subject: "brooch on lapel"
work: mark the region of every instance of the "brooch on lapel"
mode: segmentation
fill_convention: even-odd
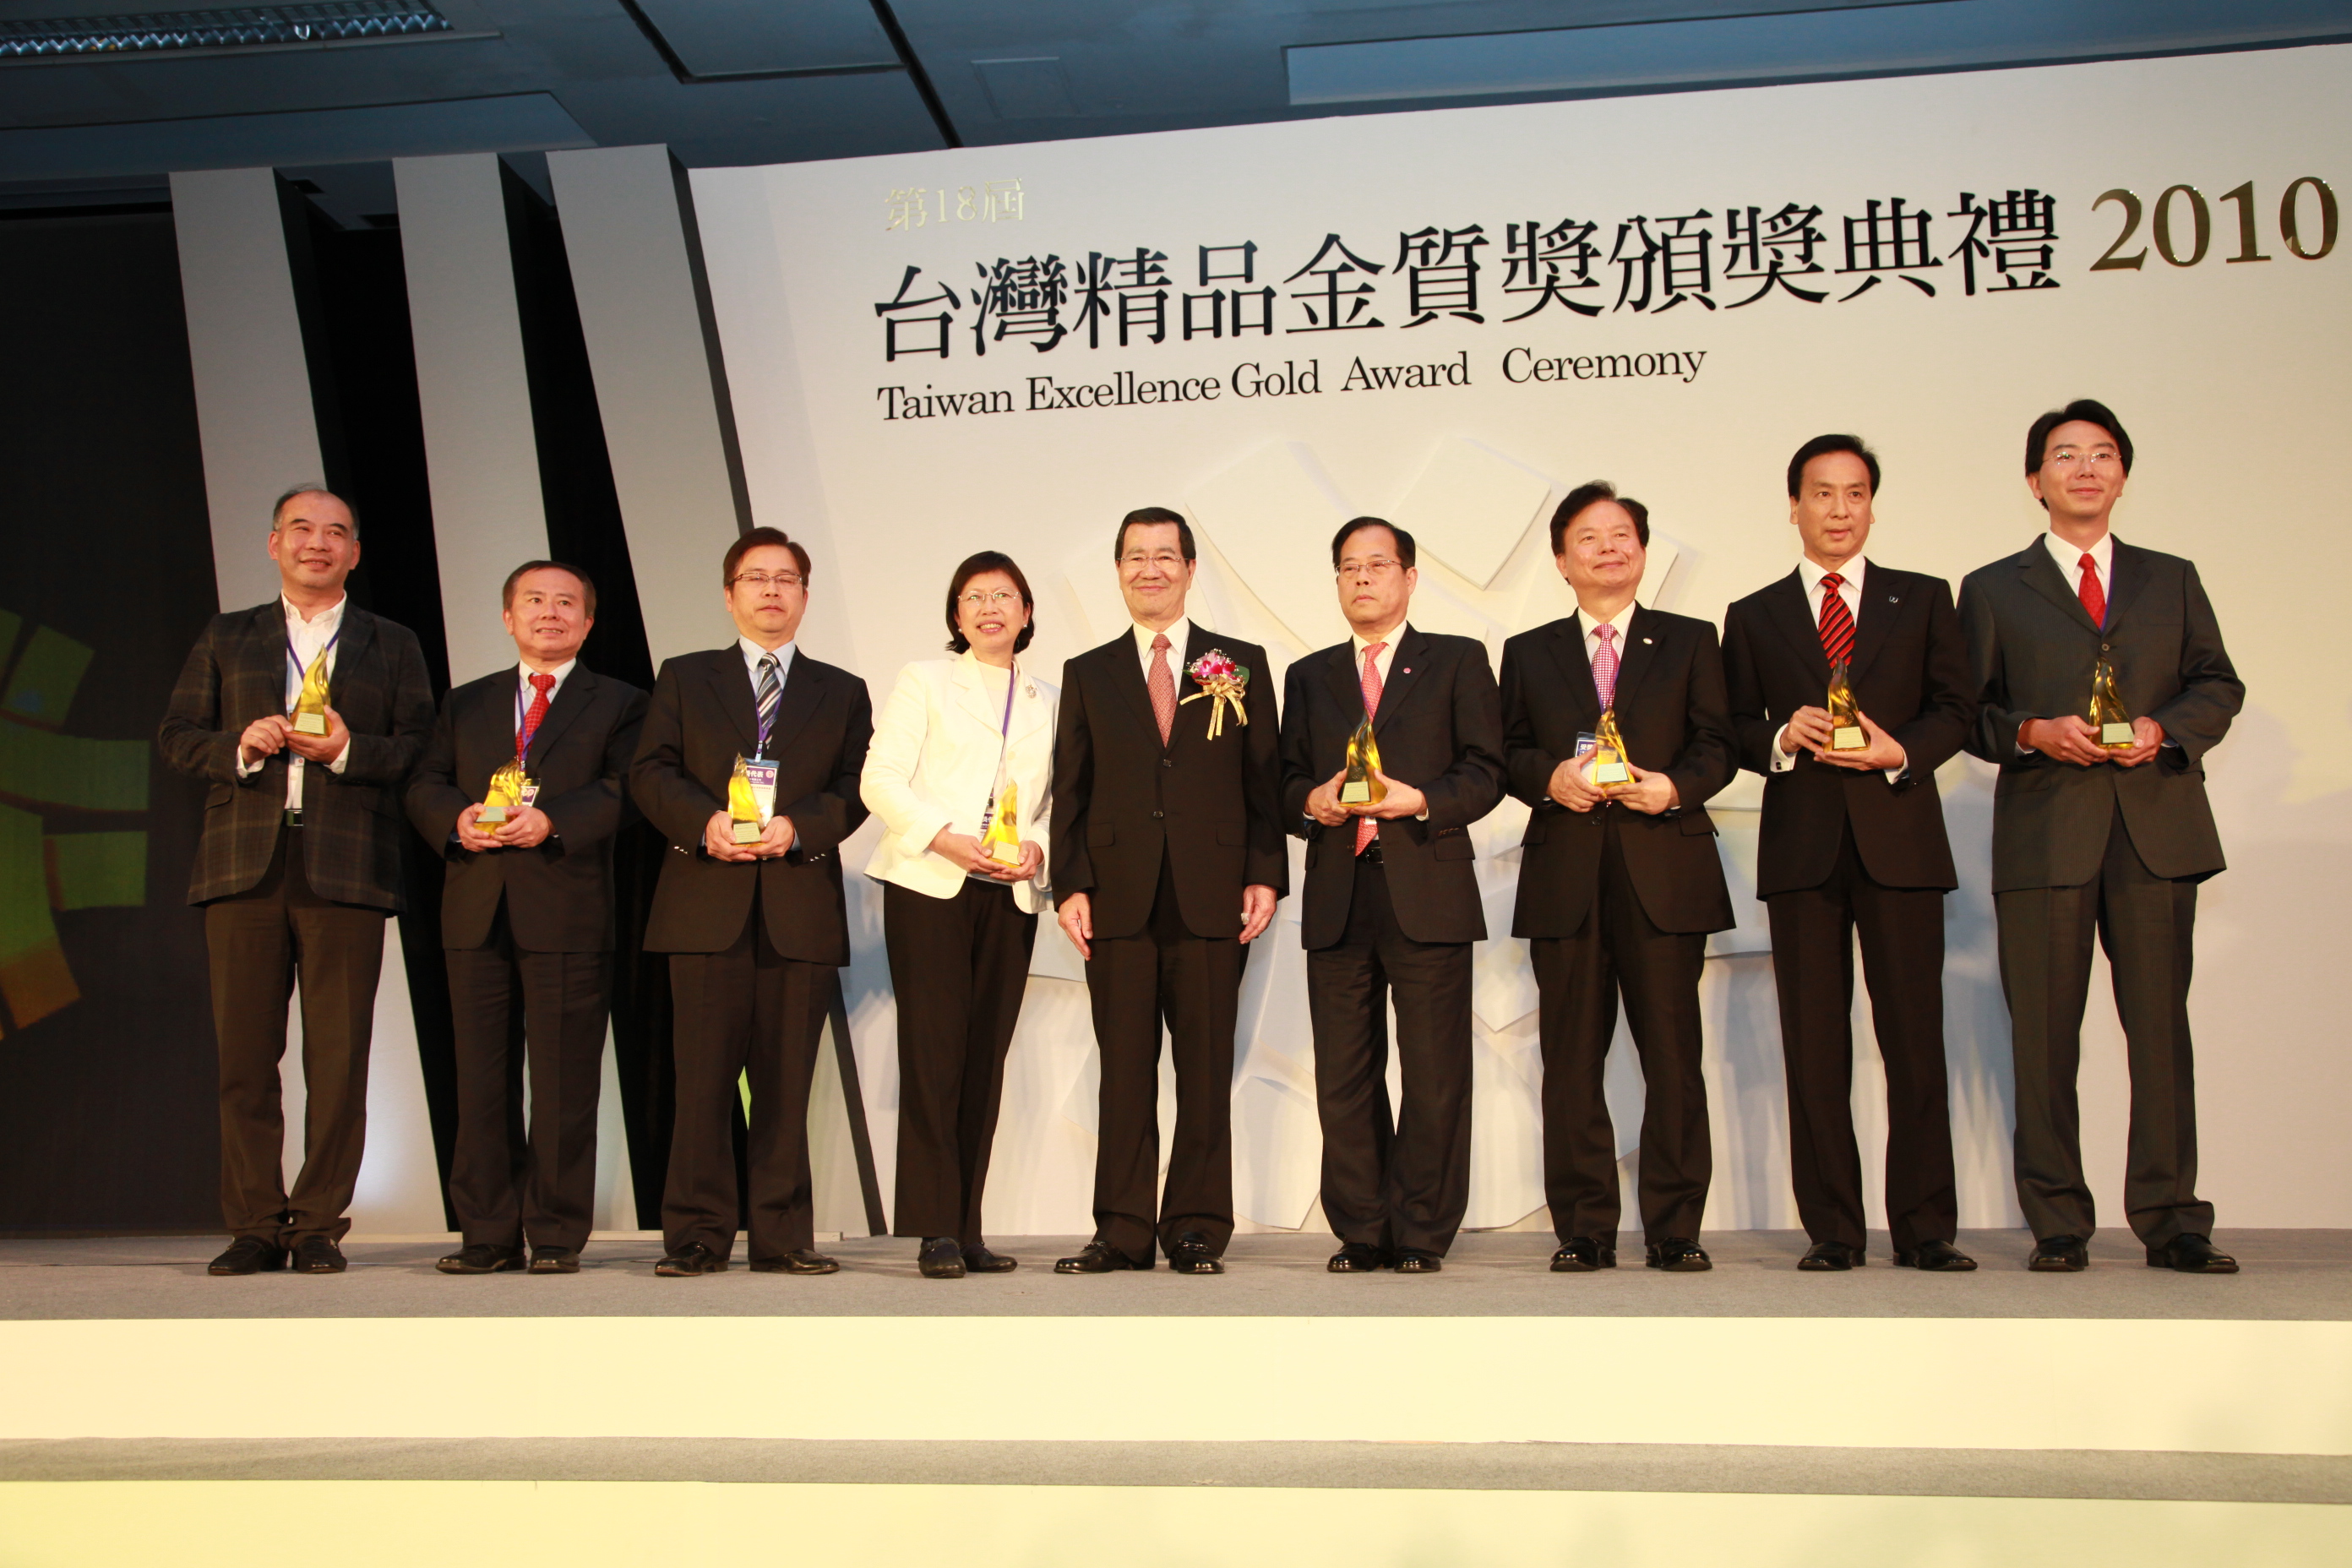
[[[1248,722],[1243,701],[1252,673],[1244,667],[1240,667],[1220,648],[1213,648],[1188,666],[1187,674],[1202,689],[1181,700],[1182,704],[1206,698],[1212,702],[1206,737],[1217,739],[1227,710],[1239,724],[1244,725]]]

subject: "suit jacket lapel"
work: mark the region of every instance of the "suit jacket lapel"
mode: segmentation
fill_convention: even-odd
[[[2075,593],[2071,591],[2056,562],[2044,543],[2038,538],[2018,559],[2023,581],[2031,587],[2066,612],[2083,627],[2095,633],[2103,628],[2094,623]]]
[[[1585,728],[1590,729],[1598,720],[1601,709],[1588,656],[1584,647],[1585,631],[1580,613],[1572,613],[1570,616],[1556,624],[1555,654],[1562,679],[1562,683]]]
[[[1132,632],[1124,632],[1097,651],[1108,663],[1108,676],[1113,688],[1127,700],[1129,706],[1152,740],[1159,740],[1158,727]]]
[[[1426,665],[1426,638],[1409,625],[1405,626],[1391,656],[1389,677],[1384,683],[1374,723],[1375,734],[1381,732],[1419,684]]]
[[[577,665],[557,691],[530,742],[529,757],[535,759],[546,756],[555,742],[593,699],[597,679],[584,665]],[[509,690],[509,704],[520,692],[519,676],[513,678],[519,683]]]
[[[952,675],[958,707],[985,728],[999,729],[1003,725],[1005,710],[988,692],[985,680],[979,671],[977,661],[968,658],[959,658]]]
[[[1793,569],[1788,577],[1771,586],[1768,603],[1772,618],[1817,683],[1826,690],[1830,670],[1801,573]]]
[[[742,756],[751,757],[757,748],[757,702],[739,646],[731,645],[719,650],[707,671],[709,686],[714,696],[739,732]],[[795,668],[801,662],[796,654]]]
[[[375,639],[374,616],[347,603],[337,641],[334,662],[331,669],[330,701],[340,711],[345,705],[346,680],[356,681]]]
[[[2111,591],[2108,595],[2105,626],[2110,628],[2117,625],[2120,616],[2147,584],[2150,574],[2143,552],[2118,541],[2114,541],[2110,561]]]
[[[1865,572],[1863,586],[1858,593],[1860,607],[1857,618],[1856,637],[1851,660],[1850,683],[1858,683],[1885,642],[1901,608],[1908,586],[1885,569],[1872,568]]]
[[[1327,685],[1341,713],[1348,720],[1350,734],[1362,715],[1363,702],[1352,639],[1327,651],[1324,674]]]
[[[820,703],[823,679],[806,655],[796,652],[790,669],[786,672],[766,752],[772,758],[781,757],[785,747],[814,717]],[[756,735],[756,702],[753,709],[754,731]]]
[[[1653,614],[1636,604],[1628,618],[1621,642],[1622,647],[1619,671],[1612,706],[1623,706],[1651,666],[1654,650],[1651,639],[1654,635]]]

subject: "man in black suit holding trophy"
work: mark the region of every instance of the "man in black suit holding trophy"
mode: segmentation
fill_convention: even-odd
[[[1887,1089],[1886,1209],[1896,1264],[1935,1271],[1969,1271],[1976,1263],[1953,1247],[1958,1217],[1943,1033],[1944,894],[1958,885],[1934,773],[1962,744],[1970,718],[1966,649],[1946,582],[1865,559],[1881,465],[1857,437],[1826,434],[1801,446],[1786,470],[1791,518],[1804,552],[1796,571],[1728,606],[1725,634],[1727,677],[1741,763],[1766,778],[1757,889],[1769,907],[1790,1110],[1792,1183],[1811,1247],[1797,1266],[1805,1271],[1843,1271],[1865,1263],[1862,1171],[1851,1111],[1853,953],[1858,931]]]

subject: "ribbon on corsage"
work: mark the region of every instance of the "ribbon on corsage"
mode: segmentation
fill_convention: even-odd
[[[1206,698],[1212,702],[1206,737],[1213,740],[1221,734],[1223,719],[1228,709],[1238,724],[1246,725],[1248,721],[1243,703],[1252,674],[1221,649],[1213,648],[1189,665],[1187,674],[1202,689],[1181,700],[1182,704]]]

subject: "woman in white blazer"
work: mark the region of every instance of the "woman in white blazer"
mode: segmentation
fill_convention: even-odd
[[[929,1279],[1013,1269],[1018,1260],[985,1247],[981,1226],[982,1195],[999,1111],[1003,1062],[1022,1005],[1040,909],[1047,907],[1045,857],[1057,689],[1018,660],[1033,636],[1034,596],[1018,565],[999,552],[981,552],[959,565],[946,597],[950,658],[907,665],[877,717],[861,782],[862,799],[887,829],[866,870],[884,883],[886,943],[896,996],[901,1084],[894,1235],[921,1237],[919,1268]],[[982,836],[1008,800],[1019,849],[1017,865],[993,858]]]

